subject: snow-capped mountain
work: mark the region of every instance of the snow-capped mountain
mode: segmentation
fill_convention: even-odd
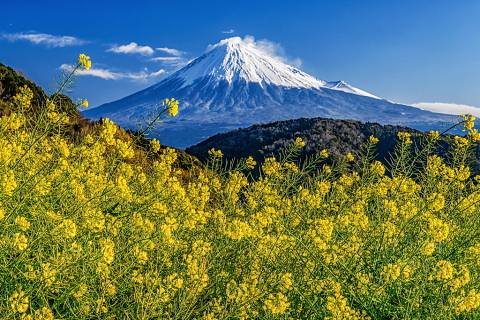
[[[407,126],[422,130],[441,129],[442,122],[450,122],[455,116],[434,113],[405,105],[392,103],[350,85],[342,81],[329,82],[320,80],[278,60],[266,53],[253,42],[235,36],[209,47],[205,53],[175,73],[154,85],[124,98],[84,112],[87,117],[96,118],[102,117],[111,119],[120,125],[135,129],[135,124],[167,98],[174,98],[180,101],[179,113],[177,117],[163,119],[166,125],[156,130],[160,135],[160,143],[179,148],[185,148],[195,144],[215,134],[240,127],[248,127],[254,123],[302,118],[325,117],[339,119],[349,119]]]

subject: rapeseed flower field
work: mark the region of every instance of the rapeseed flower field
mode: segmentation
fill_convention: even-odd
[[[471,115],[462,116],[457,125],[468,132],[464,137],[455,137],[449,159],[435,156],[435,148],[443,135],[437,132],[427,134],[419,146],[412,142],[410,134],[402,133],[388,168],[373,159],[378,138],[370,137],[360,155],[349,155],[332,166],[321,165],[329,152],[323,151],[314,159],[299,164],[295,157],[305,143],[298,137],[282,157],[265,159],[259,179],[249,179],[247,172],[258,165],[250,158],[231,164],[224,163],[221,150],[210,150],[209,170],[197,170],[187,182],[173,165],[177,153],[167,147],[151,166],[131,161],[137,152],[132,144],[118,138],[117,125],[105,118],[98,131],[79,142],[70,142],[62,133],[69,116],[56,108],[54,94],[33,123],[27,116],[33,93],[25,86],[14,99],[15,109],[0,120],[0,318],[29,320],[78,319],[328,319],[480,319],[480,177],[471,177],[468,160],[473,146],[480,138]],[[59,88],[64,89],[77,71],[91,67],[90,58],[82,54]],[[174,116],[178,113],[178,101],[170,99],[163,102],[159,115]],[[152,153],[160,150],[159,141],[151,140]],[[354,163],[360,170],[350,170]],[[87,106],[86,99],[77,104]]]

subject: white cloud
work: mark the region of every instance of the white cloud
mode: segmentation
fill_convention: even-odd
[[[23,40],[29,41],[36,44],[43,44],[52,47],[79,46],[90,42],[83,40],[70,36],[56,36],[48,34],[30,32],[28,33],[24,33],[2,34],[2,38],[4,38],[12,42]]]
[[[152,61],[175,61],[180,60],[183,58],[177,57],[156,57],[149,60]]]
[[[257,40],[252,36],[247,35],[245,38],[238,37],[234,37],[220,41],[217,45],[208,45],[206,52],[208,52],[220,45],[223,45],[227,40],[230,41],[234,40],[244,44],[252,47],[266,55],[276,59],[284,63],[292,66],[297,68],[301,68],[302,62],[300,58],[291,59],[287,57],[283,48],[280,44],[265,39]]]
[[[88,75],[103,78],[101,79],[112,80],[116,80],[124,78],[126,76],[119,73],[111,72],[110,70],[102,69],[98,69],[90,68],[92,69],[82,71],[78,74],[83,75]]]
[[[107,69],[95,68],[91,68],[88,70],[83,70],[78,72],[79,75],[86,75],[98,77],[103,79],[110,80],[130,79],[133,81],[137,81],[146,82],[149,78],[154,78],[167,72],[163,68],[155,72],[150,72],[146,69],[140,72],[136,73],[130,73],[114,72]],[[71,69],[71,66],[67,64],[64,64],[59,67],[63,70],[67,70]]]
[[[222,33],[229,34],[235,32],[235,30],[231,29],[228,31],[222,31]]]
[[[160,71],[150,73],[149,77],[155,77],[165,73],[167,72],[163,69],[158,70]]]
[[[425,110],[438,113],[458,115],[463,114],[467,114],[469,113],[477,117],[480,117],[480,108],[475,107],[466,105],[449,103],[438,103],[440,102],[430,103],[422,102],[420,103],[410,104],[411,106]]]
[[[185,52],[179,51],[180,50],[165,47],[163,48],[156,48],[157,51],[161,51],[165,52],[174,56],[181,56],[186,53]]]
[[[151,55],[155,52],[154,51],[151,47],[147,46],[140,46],[136,43],[135,42],[131,42],[131,43],[127,45],[115,46],[110,49],[106,50],[111,52],[120,53],[127,53],[136,54],[136,53],[144,55]]]
[[[184,66],[188,64],[190,61],[181,57],[157,57],[149,59],[149,61],[159,62],[163,66],[170,69],[175,70]]]

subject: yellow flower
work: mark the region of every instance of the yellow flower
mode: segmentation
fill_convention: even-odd
[[[120,140],[115,140],[115,144],[117,148],[118,151],[122,157],[126,159],[130,159],[134,157],[135,153],[132,147],[128,142],[124,142]]]
[[[103,238],[99,240],[101,248],[101,249],[105,263],[110,264],[113,262],[114,258],[114,250],[115,242],[108,238]]]
[[[476,142],[480,141],[480,134],[477,129],[471,129],[466,136],[470,138],[472,142]]]
[[[238,219],[234,219],[228,227],[225,233],[226,235],[232,239],[236,240],[240,240],[244,237],[247,237],[252,235],[252,229],[249,224]]]
[[[27,311],[29,304],[29,297],[25,296],[25,292],[21,290],[17,290],[12,296],[7,299],[10,301],[10,305],[13,310],[13,312],[20,313],[24,313]]]
[[[412,142],[410,138],[411,136],[411,134],[407,132],[398,132],[398,134],[397,135],[400,140],[406,144],[411,144]]]
[[[55,320],[54,317],[54,315],[51,309],[47,307],[42,307],[41,309],[35,310],[35,320]]]
[[[110,281],[108,281],[103,284],[103,288],[105,292],[108,296],[112,296],[116,294],[117,290],[117,287]]]
[[[23,126],[26,120],[24,115],[21,113],[11,113],[11,115],[9,116],[4,116],[0,117],[0,127],[3,129],[12,130],[16,130]]]
[[[29,107],[33,98],[34,95],[32,90],[26,85],[24,85],[24,86],[20,88],[20,92],[13,97],[14,103],[18,105],[20,108],[24,108],[25,109]]]
[[[253,169],[257,163],[256,160],[255,162],[251,156],[249,156],[246,161],[246,164],[249,169]]]
[[[265,158],[265,160],[262,166],[262,168],[263,172],[267,175],[273,175],[281,170],[281,165],[278,161],[277,163],[276,159],[273,157],[269,158]]]
[[[51,267],[51,263],[49,262],[45,263],[41,263],[42,270],[41,273],[41,278],[42,280],[48,288],[50,286],[55,282],[56,278],[55,276],[57,272],[58,271]]]
[[[17,216],[15,219],[15,223],[19,225],[21,230],[24,231],[28,230],[29,229],[31,224],[25,217],[21,216]]]
[[[107,313],[108,311],[108,309],[105,305],[104,307],[105,301],[104,297],[96,300],[97,305],[96,312],[101,314],[102,313]]]
[[[372,172],[376,173],[377,175],[382,176],[384,175],[386,170],[384,166],[381,162],[376,160],[372,163],[370,168]]]
[[[436,273],[435,275],[435,279],[441,281],[447,281],[453,279],[454,275],[456,271],[452,264],[448,261],[444,260],[441,260],[436,264],[435,269]]]
[[[425,255],[429,256],[430,254],[431,256],[435,249],[435,243],[433,242],[427,242],[422,249],[421,253],[422,252]]]
[[[85,55],[86,54],[80,54],[77,61],[80,65],[80,68],[83,68],[84,70],[88,70],[91,68],[91,64],[90,57]]]
[[[462,124],[464,128],[461,130],[464,131],[471,130],[474,126],[474,122],[476,119],[476,117],[471,115],[469,112],[468,114],[464,115],[460,115],[460,117],[464,120],[460,123]]]
[[[443,195],[439,193],[433,193],[427,197],[427,199],[429,202],[429,204],[428,205],[430,210],[434,211],[438,211],[444,208],[445,204],[445,199]]]
[[[347,305],[347,298],[343,296],[337,292],[332,296],[328,296],[327,299],[326,309],[331,312],[333,317],[329,317],[325,318],[326,320],[355,319],[371,319],[368,317],[363,317],[364,312],[360,312],[353,309]]]
[[[15,233],[14,236],[13,243],[14,247],[18,248],[21,251],[25,250],[28,246],[28,238],[23,234],[19,233]]]
[[[292,273],[286,273],[281,276],[281,283],[280,288],[282,292],[285,292],[291,289],[294,283],[292,279]]]
[[[473,309],[476,309],[480,307],[480,293],[477,293],[476,289],[471,289],[467,295],[468,296],[455,298],[453,302],[457,304],[455,308],[455,310],[459,313],[463,312],[467,312]]]
[[[224,154],[223,154],[221,150],[216,150],[213,148],[208,151],[208,154],[214,158],[219,158],[223,157]]]
[[[175,116],[179,113],[178,112],[179,101],[173,98],[171,99],[166,99],[163,103],[162,101],[162,106],[164,106],[168,112],[168,117]]]
[[[455,136],[454,139],[454,144],[459,147],[463,147],[468,146],[469,142],[469,140],[463,137],[459,136]]]
[[[153,152],[158,152],[160,150],[161,146],[160,142],[156,139],[152,139],[150,142],[152,149]]]
[[[450,286],[450,290],[451,292],[455,292],[459,290],[462,287],[466,285],[470,282],[471,278],[470,272],[468,268],[467,267],[462,265],[463,266],[460,266],[461,270],[457,271],[456,270],[455,278],[447,284]]]
[[[100,262],[97,264],[97,268],[96,270],[97,274],[98,274],[104,278],[108,278],[110,274],[110,270],[107,264]]]
[[[436,242],[440,242],[444,240],[448,237],[450,229],[448,224],[444,222],[441,219],[434,217],[428,219],[428,230],[425,232]]]
[[[149,259],[148,260],[148,256],[147,252],[144,251],[139,249],[138,247],[134,247],[135,255],[137,258],[139,263],[143,265],[145,265]]]
[[[56,227],[52,232],[56,234],[60,235],[68,239],[68,238],[72,238],[76,236],[77,231],[77,227],[75,223],[70,219],[64,219],[61,224]]]
[[[184,282],[184,280],[180,278],[177,278],[173,280],[173,286],[178,289],[182,287]]]
[[[289,171],[297,173],[299,170],[297,166],[292,162],[289,162],[284,164],[284,168],[289,170]]]
[[[88,291],[88,287],[87,284],[83,283],[81,283],[76,291],[75,291],[71,294],[76,298],[78,298],[82,296]]]
[[[6,195],[11,196],[12,196],[14,191],[17,187],[17,183],[15,179],[15,175],[13,170],[11,170],[7,172],[9,173],[5,173],[1,182],[0,183]]]
[[[297,137],[294,143],[295,146],[300,148],[305,146],[307,144],[301,139],[303,138]]]
[[[348,154],[345,156],[346,161],[349,162],[353,161],[354,160],[354,156],[350,153],[346,153]]]
[[[440,137],[440,135],[438,131],[430,131],[428,134],[428,138],[429,138],[434,141],[438,140]]]
[[[369,138],[369,142],[373,144],[377,144],[379,141],[379,139],[373,136],[370,136]]]
[[[91,135],[89,134],[87,134],[84,139],[86,143],[91,144],[93,144],[95,141]]]
[[[273,294],[269,294],[268,298],[264,301],[264,309],[268,310],[273,314],[284,314],[286,310],[290,305],[286,296],[280,292],[275,295]]]
[[[327,150],[326,149],[322,149],[324,150],[320,151],[319,156],[322,158],[328,158],[329,154]]]
[[[401,274],[401,267],[397,264],[387,264],[389,265],[383,267],[383,271],[380,274],[384,276],[386,281],[393,281],[397,279]]]

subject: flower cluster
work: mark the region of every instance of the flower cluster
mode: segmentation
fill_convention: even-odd
[[[91,68],[91,64],[90,57],[85,55],[86,54],[80,54],[77,61],[78,61],[80,68],[81,68],[85,70],[89,70]]]
[[[175,116],[179,113],[178,112],[179,101],[172,98],[173,99],[166,99],[163,103],[162,101],[162,105],[167,111],[168,109],[168,115],[166,116],[172,117],[170,116]]]

